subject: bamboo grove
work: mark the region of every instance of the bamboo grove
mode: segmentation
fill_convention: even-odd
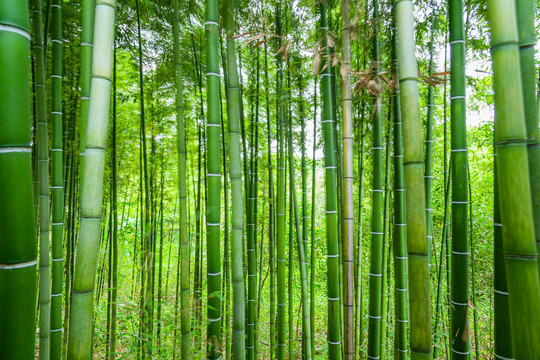
[[[537,3],[531,0],[341,0],[175,0],[169,1],[117,0],[0,0],[0,339],[0,358],[5,359],[368,359],[540,359],[540,139],[540,84],[536,69]]]

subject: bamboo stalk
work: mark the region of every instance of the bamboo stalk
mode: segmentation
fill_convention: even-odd
[[[343,157],[344,191],[343,195],[344,211],[343,252],[343,260],[345,267],[343,272],[344,276],[343,300],[343,310],[345,322],[344,349],[347,359],[352,360],[354,357],[354,308],[354,213],[353,172],[353,140],[352,99],[350,77],[349,71],[351,58],[350,41],[350,32],[348,0],[343,0],[342,5],[343,27],[343,60],[341,66],[341,71],[343,75],[342,90],[343,96],[342,100],[343,106]]]
[[[327,247],[327,283],[328,305],[328,329],[327,333],[328,351],[328,358],[332,360],[341,358],[340,315],[339,258],[338,241],[337,202],[337,188],[336,176],[337,168],[336,157],[334,99],[332,84],[333,70],[329,59],[330,53],[328,38],[329,30],[326,14],[327,10],[324,2],[319,2],[318,7],[320,15],[319,29],[322,39],[323,55],[329,58],[321,63],[321,69],[326,61],[326,66],[319,75],[322,102],[321,121],[324,136],[326,185],[326,213]]]
[[[537,38],[535,28],[535,16],[537,9],[537,3],[532,0],[516,0],[516,10],[519,41],[520,68],[522,84],[522,89],[527,137],[527,150],[529,170],[529,175],[531,191],[531,199],[533,206],[533,211],[535,234],[537,253],[540,252],[540,136],[536,84],[537,76],[537,72],[535,60]]]
[[[412,359],[432,359],[431,313],[429,267],[428,244],[426,230],[425,201],[425,193],[423,177],[423,165],[422,132],[420,118],[417,63],[415,54],[414,21],[413,4],[411,0],[395,0],[398,49],[398,64],[401,106],[401,116],[403,123],[405,200],[409,287],[410,295],[410,346]]]
[[[45,81],[46,63],[44,36],[42,24],[42,5],[41,0],[33,0],[33,51],[35,67],[35,103],[37,134],[37,177],[39,182],[38,191],[39,256],[39,360],[49,359],[50,353],[50,313],[51,291],[51,279],[49,245],[50,227],[49,174],[49,144],[48,133],[46,96]]]
[[[530,190],[529,173],[526,146],[527,138],[520,71],[518,33],[515,3],[498,0],[489,0],[488,5],[488,13],[491,24],[493,65],[495,98],[495,135],[498,189],[500,200],[501,223],[503,224],[503,250],[506,269],[511,328],[514,355],[516,359],[536,358],[540,356],[540,286],[537,265],[537,255]]]
[[[468,210],[467,151],[466,105],[465,94],[466,87],[465,68],[465,35],[463,19],[463,0],[450,0],[449,5],[450,67],[450,104],[451,136],[452,208],[452,241],[451,256],[453,275],[451,279],[452,283],[451,300],[451,343],[452,359],[468,359],[470,352],[469,327],[469,271]]]
[[[35,359],[36,306],[37,286],[37,257],[36,226],[32,172],[31,121],[30,74],[30,27],[27,1],[0,2],[0,80],[0,97],[2,101],[0,112],[0,180],[0,256],[0,286],[2,290],[0,297],[0,355],[6,359]]]
[[[63,168],[63,138],[64,134],[63,125],[62,90],[62,53],[63,47],[62,40],[62,0],[53,0],[51,4],[52,20],[52,69],[51,78],[52,90],[51,99],[52,137],[52,231],[51,243],[52,271],[51,304],[51,337],[50,358],[56,360],[61,358],[62,330],[62,298],[63,276],[63,248],[62,244],[64,227],[64,191]]]
[[[80,236],[76,254],[70,321],[69,327],[68,354],[68,359],[92,359],[92,328],[94,287],[100,230],[105,150],[109,114],[113,53],[115,14],[115,0],[100,0],[96,6],[96,27],[97,31],[94,38],[94,47],[92,71],[92,85],[85,152],[85,165],[83,169],[80,199],[81,216],[80,227]]]
[[[221,357],[221,269],[220,228],[221,218],[220,214],[221,202],[220,196],[221,190],[220,130],[220,109],[219,105],[220,77],[218,47],[218,0],[206,0],[206,21],[205,25],[207,61],[206,67],[207,89],[207,121],[206,125],[207,147],[207,174],[206,179],[208,188],[206,216],[207,236],[207,289],[208,293],[207,310],[207,359],[217,359]]]
[[[403,143],[401,109],[399,81],[391,97],[394,114],[394,154],[394,226],[393,237],[395,289],[394,288],[395,304],[395,331],[394,344],[395,358],[401,360],[407,360],[409,357],[408,342],[408,299],[407,251],[406,228],[404,183],[403,164]],[[392,65],[396,78],[400,78],[398,70],[396,21],[394,15],[392,39]],[[395,2],[392,9],[395,15]]]
[[[244,263],[242,250],[244,231],[244,200],[242,178],[242,171],[240,141],[240,116],[241,108],[238,71],[236,57],[235,42],[232,37],[235,31],[234,12],[235,0],[227,0],[224,16],[226,20],[227,40],[227,105],[229,137],[229,157],[230,163],[229,167],[231,184],[232,218],[231,261],[232,261],[231,276],[233,291],[233,328],[232,351],[235,359],[246,359],[246,351],[249,358],[253,358],[254,335],[253,318],[248,317],[248,335],[246,344],[245,325],[246,317],[245,294],[243,272]],[[251,305],[248,301],[248,314],[253,316]],[[249,291],[253,290],[250,286]]]

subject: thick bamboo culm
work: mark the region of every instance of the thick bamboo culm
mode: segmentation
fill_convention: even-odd
[[[515,359],[531,359],[540,357],[540,285],[537,266],[537,254],[530,189],[527,149],[527,135],[523,100],[519,48],[519,41],[515,2],[509,2],[501,0],[489,0],[488,5],[488,13],[491,25],[493,67],[495,96],[495,137],[499,207],[503,233],[502,248],[504,256],[507,283],[513,354]]]
[[[537,252],[540,252],[540,132],[539,125],[537,93],[536,89],[537,85],[537,80],[535,60],[537,38],[535,28],[535,16],[537,9],[537,3],[533,0],[516,0],[516,8],[519,43],[520,66],[522,86],[522,90],[527,136],[527,150],[529,170],[529,177],[531,192],[531,200],[533,207],[535,238],[537,248]]]
[[[82,179],[80,199],[80,234],[75,261],[74,277],[69,322],[68,359],[92,359],[93,302],[100,229],[102,210],[103,177],[105,161],[105,151],[110,104],[115,18],[115,0],[100,0],[96,5],[96,29],[100,30],[94,37],[91,89],[85,150],[85,166],[81,175]]]
[[[2,291],[0,298],[0,355],[7,360],[34,359],[35,355],[37,277],[37,245],[36,241],[32,171],[31,130],[30,122],[31,116],[30,77],[30,27],[27,1],[7,2],[0,2],[0,96],[2,103],[0,110],[0,180],[0,287]]]
[[[417,62],[415,54],[414,19],[413,4],[411,0],[396,0],[396,15],[398,50],[398,65],[403,133],[404,153],[403,163],[404,167],[406,226],[408,261],[408,268],[410,308],[410,352],[412,360],[432,359],[431,312],[428,244],[426,230],[425,201],[422,137],[422,133],[420,117]]]

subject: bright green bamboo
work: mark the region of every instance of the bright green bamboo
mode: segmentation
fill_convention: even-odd
[[[251,203],[250,210],[249,230],[251,234],[253,246],[254,250],[250,266],[254,267],[251,273],[253,291],[251,291],[253,297],[253,301],[254,343],[254,360],[259,359],[259,343],[258,339],[259,333],[259,318],[260,296],[262,281],[262,264],[263,244],[261,241],[260,250],[257,248],[258,242],[257,238],[258,228],[258,187],[259,175],[258,171],[259,147],[259,105],[260,83],[260,51],[257,47],[256,54],[256,73],[255,80],[256,84],[255,93],[255,114],[252,110],[251,131],[251,144],[250,167],[251,171],[250,180],[250,195],[248,199]],[[257,265],[259,268],[259,280],[257,280]],[[259,253],[259,265],[257,263],[257,253]]]
[[[474,225],[473,218],[471,215],[469,218],[469,240],[471,259],[471,264],[470,268],[471,278],[472,303],[473,313],[474,338],[475,342],[475,353],[476,359],[480,359],[480,350],[478,328],[478,318],[476,288],[476,278],[475,257],[474,234]],[[473,212],[473,196],[472,187],[470,179],[470,171],[469,164],[467,164],[467,178],[469,198],[469,212],[472,216]],[[472,354],[471,357],[472,360]]]
[[[111,155],[112,159],[111,168],[112,166],[111,193],[112,230],[112,238],[111,251],[112,255],[110,272],[111,276],[111,287],[110,292],[111,298],[109,302],[111,304],[110,317],[110,340],[108,345],[109,355],[109,360],[116,360],[116,332],[118,285],[118,226],[117,191],[117,185],[118,177],[117,172],[118,168],[117,153],[117,81],[117,53],[115,44],[113,59],[113,87],[112,122],[112,151]]]
[[[314,132],[313,136],[312,159],[312,179],[311,186],[312,184],[311,195],[311,233],[310,266],[310,324],[311,330],[312,358],[314,358],[315,350],[315,273],[316,267],[315,244],[315,217],[316,211],[315,211],[317,183],[316,180],[316,149],[317,145],[316,141],[317,129],[317,80],[315,77],[314,82],[314,111],[313,126]]]
[[[535,234],[537,253],[540,253],[540,135],[536,86],[537,74],[535,58],[536,51],[535,47],[537,42],[535,27],[535,21],[537,2],[533,0],[516,0],[516,9],[519,40],[520,68],[521,72],[522,88],[527,136],[527,149],[529,168],[529,176],[531,191],[533,210]]]
[[[225,358],[230,359],[232,355],[231,350],[232,337],[231,333],[232,329],[231,319],[232,315],[230,310],[231,306],[231,289],[232,285],[231,278],[230,251],[224,251],[223,269],[224,273],[222,284],[224,288],[225,298],[222,309],[225,315],[225,324],[222,323],[222,331],[224,326],[225,328]],[[229,182],[227,176],[227,162],[223,161],[224,187],[224,203],[225,209],[229,209]],[[227,211],[224,221],[224,249],[230,249],[229,218]],[[222,136],[222,153],[223,159],[227,159],[226,140],[224,136]],[[221,130],[223,135],[225,132],[225,127],[223,111],[223,107],[221,105]]]
[[[516,21],[516,10],[514,1],[490,0],[488,4],[488,13],[491,25],[493,66],[495,97],[495,138],[498,172],[497,176],[501,217],[504,231],[503,236],[503,250],[505,261],[514,358],[519,359],[531,359],[540,357],[540,286],[537,265],[537,254],[535,240],[526,147],[527,137],[520,74],[518,32]]]
[[[389,188],[390,174],[390,166],[391,148],[390,143],[391,131],[390,124],[392,124],[391,118],[393,117],[391,110],[388,113],[388,126],[385,143],[386,147],[385,162],[384,185],[383,189],[384,193],[383,210],[383,228],[381,272],[382,276],[381,283],[381,295],[380,299],[381,303],[380,348],[380,359],[383,360],[386,358],[385,349],[386,351],[386,337],[388,314],[388,303],[389,299],[388,294],[388,276],[389,254],[390,221],[389,212],[390,192]]]
[[[288,250],[287,273],[288,319],[287,323],[288,327],[287,333],[288,341],[288,359],[294,358],[294,340],[293,297],[293,263],[294,259],[293,254],[294,225],[293,210],[293,201],[296,197],[296,193],[293,190],[293,185],[290,181],[288,184],[289,199],[288,230]],[[286,151],[283,155],[289,159],[290,148],[289,139],[292,126],[291,91],[291,68],[288,56],[286,62],[287,84],[286,91],[282,97],[282,107],[286,106],[288,122],[284,122],[284,116],[282,119],[282,129],[281,133],[287,140],[286,147]],[[286,20],[285,25],[285,33],[288,33],[288,25],[287,12],[288,8],[286,6],[284,16]]]
[[[277,201],[276,205],[277,227],[276,247],[277,267],[277,327],[277,360],[283,360],[285,357],[285,345],[286,331],[285,308],[286,304],[285,289],[285,272],[286,266],[285,251],[286,189],[285,167],[284,154],[284,124],[283,85],[283,54],[276,54],[277,70],[277,88],[278,106],[277,113],[278,135]],[[282,33],[281,16],[281,0],[276,5],[276,34],[278,35],[277,46],[280,49],[282,42],[281,37]]]
[[[431,314],[430,289],[428,245],[426,233],[425,199],[422,139],[422,135],[419,104],[418,71],[415,53],[416,44],[414,34],[414,19],[413,4],[411,0],[395,0],[398,49],[398,63],[401,109],[401,116],[403,124],[405,199],[409,289],[410,293],[410,346],[412,359],[432,359]]]
[[[64,133],[63,129],[62,98],[62,6],[62,0],[53,0],[51,4],[52,20],[52,72],[51,76],[52,90],[51,100],[52,134],[52,244],[51,248],[52,264],[51,319],[51,341],[50,356],[52,360],[61,359],[62,329],[63,255],[63,242],[64,202],[63,159],[63,139]]]
[[[183,91],[184,87],[182,69],[182,59],[180,49],[180,32],[179,7],[178,0],[174,0],[173,5],[173,26],[174,48],[175,76],[176,94],[176,111],[178,138],[177,149],[179,159],[178,164],[179,215],[179,236],[181,264],[180,267],[180,288],[181,296],[180,300],[181,312],[181,324],[182,338],[181,357],[186,360],[190,360],[191,336],[191,315],[190,292],[190,245],[188,231],[188,210],[186,168],[186,144]]]
[[[247,254],[247,304],[246,308],[247,314],[246,318],[247,334],[246,348],[247,352],[247,358],[251,360],[256,358],[255,348],[256,344],[256,330],[257,326],[256,313],[257,308],[256,303],[257,281],[256,274],[256,238],[255,229],[256,221],[255,210],[256,212],[255,175],[253,172],[255,148],[253,142],[256,118],[253,118],[253,99],[251,102],[252,111],[251,126],[251,138],[250,145],[251,157],[246,153],[244,157],[245,161],[249,157],[250,163],[248,167],[249,174],[246,174],[246,182],[249,182],[246,187],[247,194],[246,199],[247,240],[246,244]],[[229,36],[234,36],[234,30],[235,28],[232,15],[234,10],[233,4],[230,4],[227,14],[230,18]],[[237,117],[241,119],[242,108],[239,106],[240,102],[240,94],[238,94],[235,108],[238,113]],[[234,52],[235,41],[231,39],[228,43],[227,49],[231,48]],[[231,87],[239,87],[239,82],[236,78],[234,83],[230,83]],[[240,159],[240,150],[238,147],[238,155]],[[234,65],[236,66],[236,59],[234,59]],[[231,88],[235,92],[237,89]],[[241,171],[237,176],[241,176]]]
[[[434,126],[433,121],[433,109],[436,105],[434,103],[434,86],[428,83],[427,113],[426,122],[425,159],[425,164],[424,177],[426,196],[426,208],[427,230],[428,245],[430,250],[430,268],[431,266],[431,246],[433,242],[433,225],[432,192],[433,174],[432,170],[433,156],[433,147],[434,142],[433,135]],[[429,67],[428,69],[430,78],[433,74],[434,60],[434,43],[435,23],[436,19],[435,14],[435,4],[433,0],[431,2],[431,21],[429,51],[430,55],[429,60]]]
[[[201,178],[203,171],[201,156],[204,146],[204,131],[201,125],[198,123],[198,148],[197,195],[195,209],[195,258],[194,265],[195,269],[194,274],[194,301],[193,308],[194,318],[200,323],[202,294],[201,269],[201,243],[202,239],[201,224],[201,211],[202,193],[201,188],[204,182]],[[195,63],[195,68],[198,82],[200,113],[200,118],[205,119],[203,96],[202,91],[202,72],[199,67],[198,62],[195,40],[192,35],[193,52]]]
[[[351,59],[350,39],[349,6],[348,0],[343,0],[342,5],[343,27],[343,60],[341,66],[341,71],[343,79],[342,84],[343,122],[343,172],[344,176],[343,197],[343,206],[344,210],[343,219],[344,228],[343,235],[343,261],[345,268],[343,271],[344,278],[343,279],[343,315],[345,322],[344,328],[345,332],[343,338],[345,343],[344,348],[347,359],[352,360],[354,357],[354,201],[353,184],[354,180],[353,171],[353,139],[352,100],[350,76],[349,72]]]
[[[272,163],[272,142],[271,121],[269,91],[268,66],[268,45],[265,41],[265,74],[266,96],[267,133],[268,169],[268,199],[269,203],[268,207],[269,211],[268,222],[268,239],[269,245],[268,247],[269,253],[270,291],[270,306],[269,313],[270,317],[269,346],[270,359],[273,360],[275,353],[275,323],[276,319],[275,300],[275,217],[274,194],[273,168]]]
[[[304,255],[303,260],[307,272],[308,266],[308,221],[309,217],[307,211],[308,202],[307,197],[307,168],[305,138],[306,138],[305,129],[304,93],[303,75],[300,72],[298,80],[298,90],[299,88],[298,105],[301,131],[300,138],[301,164],[301,187],[302,191],[301,202],[302,211],[301,222],[301,232]],[[305,323],[303,320],[302,327],[302,357],[306,358],[306,330]],[[310,301],[308,297],[306,304],[308,313],[308,320],[310,323],[309,314],[309,309]],[[310,344],[311,342],[311,333],[310,335]],[[311,328],[311,322],[310,324],[310,330]]]
[[[332,84],[333,70],[329,60],[323,58],[322,64],[326,62],[326,66],[319,75],[322,104],[321,121],[324,136],[326,192],[326,219],[327,241],[327,277],[328,313],[327,328],[328,358],[332,360],[341,358],[340,318],[339,260],[338,240],[336,172],[337,172],[335,135],[334,100]],[[328,57],[330,53],[329,42],[329,30],[326,13],[327,11],[325,1],[318,3],[318,8],[320,16],[319,30],[322,38],[322,55]]]
[[[381,296],[382,286],[383,234],[384,230],[383,217],[383,153],[384,147],[382,138],[383,134],[382,115],[382,94],[376,94],[376,99],[374,103],[373,122],[372,128],[373,134],[372,146],[373,160],[372,197],[371,242],[371,257],[369,279],[369,296],[368,349],[367,353],[370,358],[380,358],[381,330]],[[373,0],[374,43],[373,48],[373,59],[377,75],[380,71],[379,46],[378,34],[379,28],[378,0]]]
[[[293,273],[294,269],[293,260],[294,262],[293,253],[294,226],[293,211],[293,200],[296,196],[292,190],[292,183],[289,183],[289,211],[288,216],[289,220],[288,225],[288,249],[287,272],[287,304],[288,308],[287,319],[287,328],[288,354],[287,358],[290,359],[295,357],[294,352],[294,330],[293,307]],[[286,130],[287,138],[290,131]],[[287,154],[289,147],[287,144]],[[290,122],[290,114],[289,116],[289,124]],[[289,110],[289,115],[290,113],[290,107]]]
[[[46,111],[45,68],[45,55],[42,22],[42,5],[41,0],[33,0],[33,50],[35,69],[34,85],[35,89],[35,104],[37,135],[37,175],[39,183],[38,215],[39,233],[39,356],[41,360],[50,358],[50,312],[51,290],[51,281],[49,247],[50,225],[49,180],[49,151],[48,128]]]
[[[496,158],[496,153],[494,153],[494,183],[493,187],[494,195],[494,212],[493,216],[494,226],[494,282],[493,286],[494,296],[494,354],[496,358],[506,358],[513,359],[512,342],[511,327],[509,309],[509,301],[505,262],[503,250],[503,235],[500,210],[500,204],[497,177],[498,172]]]
[[[233,316],[233,359],[246,359],[246,347],[245,324],[246,318],[245,293],[243,271],[243,255],[242,251],[244,230],[244,199],[242,181],[242,171],[240,141],[240,114],[241,110],[238,69],[236,58],[236,43],[232,37],[235,33],[234,10],[235,0],[227,0],[224,10],[224,16],[226,20],[227,38],[227,110],[229,126],[229,155],[230,163],[229,167],[231,184],[232,234],[230,254],[231,264],[231,276],[233,291]],[[253,358],[254,336],[254,320],[251,316],[248,320],[248,330],[247,352],[250,358]],[[248,315],[253,315],[251,306],[253,302],[248,302]],[[250,285],[248,292],[253,290]]]
[[[308,225],[309,221],[308,208],[307,175],[306,141],[306,127],[304,105],[304,83],[302,74],[300,74],[298,86],[299,90],[299,114],[301,125],[301,165],[302,203],[301,201],[302,213],[302,234],[304,246],[304,250],[306,266],[308,261],[307,257],[309,252],[308,245]]]
[[[363,221],[363,196],[364,188],[363,184],[364,174],[365,143],[366,133],[365,129],[366,123],[364,120],[365,100],[362,100],[361,115],[361,125],[359,131],[359,137],[361,138],[359,146],[358,163],[358,183],[359,181],[358,190],[358,231],[357,238],[358,236],[356,263],[356,275],[357,279],[356,290],[356,299],[355,322],[356,320],[355,331],[356,348],[355,351],[355,360],[359,358],[362,341],[364,336],[362,327],[363,321],[363,294],[362,275],[363,271],[362,257]]]
[[[141,186],[144,192],[144,216],[141,216],[141,258],[140,309],[139,330],[140,338],[142,345],[139,349],[143,357],[147,358],[152,355],[153,331],[153,320],[154,300],[152,295],[153,289],[152,283],[153,279],[152,277],[154,265],[152,240],[153,242],[153,220],[152,181],[153,177],[149,176],[149,172],[147,148],[147,134],[146,123],[143,51],[140,9],[140,0],[136,0],[137,43],[138,57],[140,119],[141,165]]]
[[[395,287],[394,291],[395,301],[395,315],[394,358],[400,360],[407,360],[409,356],[407,337],[408,331],[408,307],[407,254],[406,233],[404,181],[403,166],[403,146],[401,114],[401,107],[399,83],[397,83],[394,91],[391,97],[392,107],[394,114],[394,138],[393,142],[394,162],[394,217],[393,244]],[[396,78],[398,78],[397,39],[395,16],[393,21],[392,44],[392,65]],[[395,12],[395,6],[393,6],[393,12]]]
[[[81,92],[80,109],[81,113],[80,118],[81,123],[79,152],[80,158],[80,166],[82,170],[84,159],[86,139],[86,133],[88,118],[91,84],[94,35],[95,9],[96,0],[82,0],[81,43],[81,75],[80,80]]]
[[[206,54],[207,100],[207,121],[206,125],[207,145],[207,205],[206,214],[207,236],[207,289],[208,293],[207,310],[207,338],[206,355],[208,359],[217,359],[221,357],[221,336],[220,332],[221,326],[221,261],[220,238],[220,218],[221,170],[220,147],[220,76],[218,46],[218,0],[206,0],[206,20],[205,24],[206,42]]]
[[[434,334],[434,339],[433,358],[438,360],[438,351],[439,323],[442,323],[444,329],[445,325],[442,310],[442,280],[444,268],[444,259],[446,252],[447,242],[445,241],[448,237],[448,230],[449,204],[449,199],[450,193],[449,189],[450,185],[451,173],[450,176],[445,176],[444,205],[444,211],[442,228],[441,245],[438,267],[437,280],[436,307],[435,313]],[[445,346],[445,350],[449,347]]]
[[[290,126],[288,139],[289,165],[289,182],[291,189],[291,195],[292,207],[294,211],[294,220],[296,233],[298,257],[299,258],[300,282],[301,291],[302,323],[302,327],[305,332],[302,345],[304,350],[304,356],[301,358],[309,360],[312,359],[311,326],[310,319],[309,298],[307,278],[307,263],[305,259],[306,256],[304,242],[302,239],[302,234],[305,234],[301,230],[299,213],[297,203],[295,182],[294,161],[292,120],[289,123]],[[291,263],[289,272],[293,272],[293,266]],[[293,219],[291,217],[290,222],[292,223]]]
[[[32,174],[31,133],[30,121],[31,117],[30,76],[30,28],[27,1],[12,1],[2,0],[0,4],[0,99],[0,168],[0,246],[0,310],[0,358],[9,360],[35,359],[35,333],[36,327],[35,314],[37,281],[37,255]]]
[[[468,228],[467,143],[465,85],[465,36],[463,18],[463,0],[450,0],[449,5],[450,67],[451,72],[450,85],[451,142],[452,200],[452,253],[451,257],[453,274],[452,278],[451,305],[451,342],[452,360],[469,358],[470,349],[468,311],[469,287],[469,257]]]
[[[85,165],[83,170],[80,200],[80,234],[75,262],[75,269],[69,322],[68,359],[92,359],[92,325],[94,288],[100,231],[102,204],[103,179],[110,101],[115,15],[115,0],[98,0],[96,7],[96,32],[94,38],[94,46],[92,70],[92,81],[85,152]]]
[[[450,268],[448,265],[450,257],[450,252],[447,248],[449,207],[448,201],[449,197],[449,178],[447,168],[448,167],[447,156],[447,83],[445,82],[443,86],[443,169],[444,199],[444,211],[442,228],[441,247],[438,266],[436,304],[435,313],[434,337],[433,342],[434,346],[433,351],[433,358],[437,360],[438,350],[439,322],[443,319],[442,296],[442,283],[444,264],[446,263],[447,267],[446,270],[448,281],[450,278]],[[445,46],[444,57],[444,68],[446,73],[447,67],[447,49]],[[447,294],[451,285],[447,280]],[[448,34],[445,30],[445,44],[447,41]],[[445,327],[443,321],[443,333]],[[446,345],[444,349],[448,349]]]

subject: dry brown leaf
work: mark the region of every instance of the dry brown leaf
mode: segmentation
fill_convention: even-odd
[[[342,65],[340,69],[340,71],[343,81],[344,82],[350,81],[349,80],[349,71],[348,67],[343,64]]]
[[[255,32],[256,31],[252,31],[248,32],[240,34],[235,35],[230,38],[234,39],[246,36],[247,35],[249,35]]]
[[[266,36],[268,34],[264,33],[263,33],[256,35],[249,38],[242,46],[242,48],[246,47],[247,46],[253,42],[261,38]]]
[[[318,75],[318,71],[320,59],[320,54],[318,51],[314,56],[312,64],[312,67],[314,76],[316,76]]]
[[[264,40],[262,40],[256,43],[256,44],[253,46],[257,48],[258,47],[264,43],[266,43],[266,39]]]
[[[336,54],[336,56],[334,56],[332,62],[332,66],[336,66],[339,62],[339,58]]]
[[[335,46],[334,43],[332,36],[328,35],[330,36],[327,36],[327,42],[329,47],[333,47]]]
[[[286,51],[287,43],[285,43],[287,42],[283,43],[281,47],[280,47],[276,53],[277,54],[279,54]]]
[[[324,71],[327,67],[328,66],[328,62],[327,60],[324,64],[323,68],[321,69],[321,73],[324,72]]]
[[[450,75],[451,73],[451,71],[445,71],[443,72],[432,74],[432,76],[443,76]]]

